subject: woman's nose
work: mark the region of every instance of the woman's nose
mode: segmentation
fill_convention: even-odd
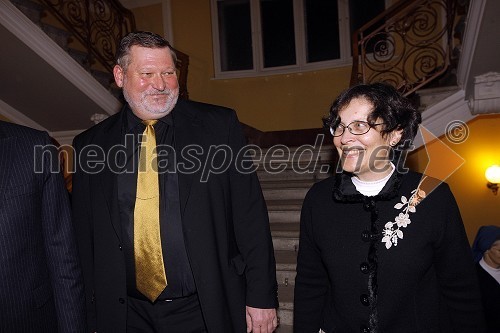
[[[355,135],[351,133],[347,127],[344,130],[344,131],[340,137],[341,141],[342,144],[354,141],[355,139]]]

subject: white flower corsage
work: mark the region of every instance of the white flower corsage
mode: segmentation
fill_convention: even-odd
[[[402,228],[406,228],[411,222],[410,215],[409,213],[416,213],[416,206],[425,198],[426,194],[424,191],[418,188],[411,192],[411,195],[409,201],[405,196],[401,196],[401,202],[397,203],[394,207],[395,209],[402,210],[395,218],[394,222],[387,222],[384,227],[383,234],[382,242],[384,242],[387,249],[391,248],[394,244],[396,247],[398,243],[398,239],[403,239],[404,234]]]

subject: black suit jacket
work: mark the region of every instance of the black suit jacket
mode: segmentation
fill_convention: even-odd
[[[243,169],[251,167],[250,159],[238,155],[245,142],[235,111],[226,108],[189,101],[179,100],[173,111],[175,131],[175,144],[183,234],[205,321],[209,332],[246,332],[245,305],[261,308],[277,308],[277,286],[275,272],[275,263],[266,206],[256,174]],[[113,153],[124,143],[123,124],[125,109],[76,137],[74,143],[78,167],[73,179],[73,205],[83,265],[90,327],[100,332],[126,332],[126,288],[125,265],[122,247],[121,224],[119,218],[116,181],[116,171],[121,168],[114,164]],[[91,158],[88,152],[95,148],[100,156]],[[104,161],[89,166],[90,159]]]
[[[24,127],[0,121],[0,332],[85,332],[85,321],[83,283],[69,207],[68,196],[61,173],[51,173],[51,166],[58,167],[57,149],[53,146],[42,155],[40,150],[34,150],[36,145],[51,145],[47,134]]]
[[[478,262],[476,265],[476,269],[478,277],[481,294],[482,302],[485,314],[486,322],[488,330],[487,332],[490,333],[500,332],[500,285]]]

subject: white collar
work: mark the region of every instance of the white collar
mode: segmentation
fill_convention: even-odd
[[[366,196],[374,196],[380,193],[380,192],[386,184],[396,169],[394,165],[391,161],[390,165],[392,170],[388,175],[381,179],[374,181],[363,181],[355,176],[351,177],[351,180],[355,187],[357,191]]]
[[[498,268],[496,269],[488,265],[484,260],[484,258],[480,258],[482,259],[479,262],[480,266],[488,273],[500,284],[500,268]]]

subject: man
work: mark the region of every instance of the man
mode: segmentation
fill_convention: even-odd
[[[48,332],[85,332],[85,308],[82,276],[71,219],[67,192],[61,175],[58,171],[59,164],[57,151],[50,141],[49,136],[45,133],[17,125],[0,121],[0,315],[0,332]]]
[[[277,288],[273,250],[266,208],[257,176],[249,171],[252,162],[241,153],[244,143],[240,125],[234,111],[226,108],[178,99],[179,89],[176,72],[174,51],[162,37],[148,32],[134,32],[124,37],[119,46],[114,74],[116,84],[121,87],[127,104],[121,111],[76,137],[74,142],[77,169],[73,179],[73,205],[83,265],[90,329],[99,332],[159,332],[180,333],[199,332],[220,333],[246,332],[271,333],[276,327]]]

